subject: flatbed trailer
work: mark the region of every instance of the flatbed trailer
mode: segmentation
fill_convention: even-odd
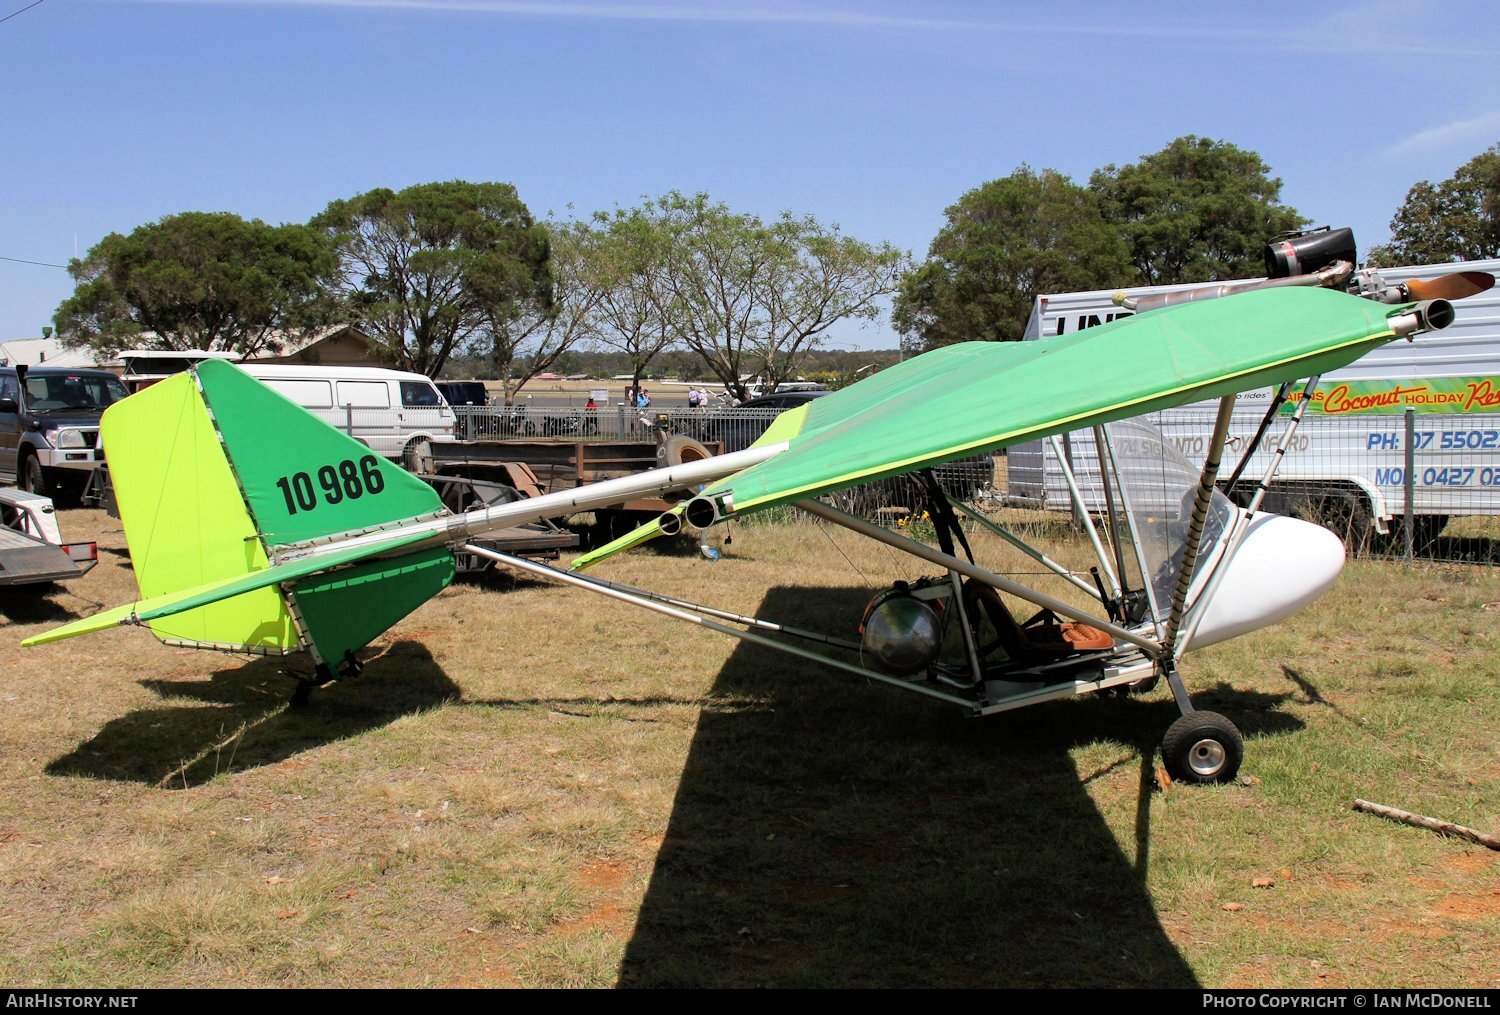
[[[93,567],[97,560],[97,547],[93,542],[63,543],[52,500],[44,495],[13,488],[0,488],[0,588],[65,580],[81,576]]]

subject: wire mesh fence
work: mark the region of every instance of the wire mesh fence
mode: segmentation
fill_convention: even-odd
[[[621,405],[606,405],[591,409],[581,405],[572,407],[535,408],[520,406],[456,406],[453,411],[457,414],[456,435],[459,439],[491,439],[557,437],[585,440],[648,439],[658,431],[683,434],[706,443],[718,442],[725,452],[740,450],[754,442],[783,410],[718,408],[636,409]]]

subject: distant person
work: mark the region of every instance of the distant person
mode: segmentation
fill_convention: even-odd
[[[701,404],[701,397],[697,387],[691,387],[688,393],[688,403],[690,408],[698,408]]]
[[[635,406],[639,409],[645,409],[651,405],[651,400],[647,391],[644,387],[640,387]]]

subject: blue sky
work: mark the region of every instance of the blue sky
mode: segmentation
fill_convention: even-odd
[[[1500,21],[1489,4],[1399,2],[1230,4],[763,2],[558,3],[454,0],[47,0],[0,23],[5,155],[0,161],[0,257],[62,264],[106,235],[183,210],[227,210],[272,222],[304,221],[332,200],[374,188],[456,178],[511,181],[537,216],[584,214],[671,190],[704,191],[740,211],[809,213],[862,239],[891,242],[921,258],[950,205],[965,191],[1027,163],[1085,180],[1095,167],[1131,162],[1185,133],[1220,138],[1259,152],[1284,182],[1283,199],[1320,223],[1353,226],[1362,251],[1388,237],[1388,221],[1415,180],[1441,178],[1500,138],[1494,55],[1500,51]],[[37,335],[72,286],[64,270],[0,259],[0,339]],[[835,329],[833,345],[894,346],[896,336],[886,326]],[[0,18],[31,1],[0,0]]]

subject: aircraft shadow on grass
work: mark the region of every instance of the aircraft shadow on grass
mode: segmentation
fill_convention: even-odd
[[[55,624],[78,619],[80,615],[77,611],[54,601],[60,586],[54,585],[49,587],[25,586],[15,589],[0,589],[0,616],[16,625]]]
[[[622,967],[620,986],[854,985],[859,986],[1194,986],[1196,978],[1163,930],[1145,885],[1156,746],[1177,711],[1169,698],[1126,699],[1098,696],[1055,702],[980,720],[896,689],[869,685],[744,642],[718,676],[713,694],[770,701],[752,710],[706,709],[697,727],[666,834]],[[1123,849],[1090,798],[1068,751],[1098,741],[1119,743],[1122,757],[1087,779],[1124,767],[1137,771],[1134,843]],[[1277,708],[1292,696],[1236,691],[1221,685],[1194,695],[1199,705],[1229,713],[1249,738],[1300,729],[1300,723]],[[771,590],[758,613],[771,617],[858,615],[869,591],[780,588]]]
[[[422,644],[402,640],[367,662],[363,674],[315,691],[315,707],[295,711],[285,707],[293,685],[286,675],[287,662],[268,657],[219,669],[208,680],[150,681],[142,683],[169,703],[194,698],[199,704],[172,704],[141,710],[108,722],[98,734],[45,768],[49,774],[134,781],[176,790],[200,785],[224,773],[278,763],[302,751],[386,725],[396,719],[457,698],[460,692]]]

